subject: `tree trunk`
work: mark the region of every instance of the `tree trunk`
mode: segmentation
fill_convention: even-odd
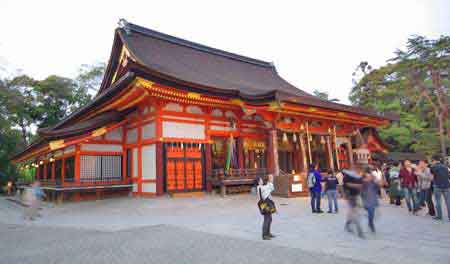
[[[26,127],[23,121],[20,124],[21,131],[23,143],[24,143],[24,146],[27,146],[28,145],[27,138],[27,134]]]
[[[441,152],[444,158],[445,157],[447,156],[446,150],[447,146],[447,141],[446,139],[447,135],[445,129],[445,116],[443,112],[439,114],[438,119],[439,132],[440,142]]]

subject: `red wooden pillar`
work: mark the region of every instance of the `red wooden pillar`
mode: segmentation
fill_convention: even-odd
[[[131,158],[127,156],[127,151],[126,144],[127,132],[126,125],[127,124],[123,125],[121,129],[122,129],[122,181],[123,181],[127,183],[131,182],[130,178],[131,180],[132,175],[127,175],[127,159]]]
[[[52,181],[55,181],[56,175],[56,161],[54,161],[50,163],[52,167],[52,178],[51,176]]]
[[[138,168],[138,192],[142,197],[143,184],[142,179],[143,181],[142,162],[142,119],[140,116],[137,128],[137,146],[138,160],[137,164]]]
[[[74,178],[75,183],[80,183],[80,150],[80,145],[76,145],[75,156],[75,180]]]
[[[236,140],[238,140],[237,144],[238,160],[239,167],[240,169],[244,169],[244,151],[243,144],[244,139],[241,137],[240,137]]]
[[[212,174],[212,144],[205,144],[205,169],[206,179],[208,179]],[[212,192],[212,185],[210,181],[206,180],[206,191],[208,192]]]
[[[64,185],[65,179],[65,158],[62,158],[61,160],[62,162],[61,171],[62,169],[61,174],[61,185]]]
[[[279,173],[278,149],[277,129],[271,129],[269,132],[269,150],[268,155],[270,162],[268,163],[272,166],[269,167],[269,172],[274,174],[276,177]]]
[[[80,145],[76,145],[75,152],[75,176],[74,183],[76,184],[80,184],[80,170],[81,172],[80,163]],[[80,201],[81,199],[81,197],[80,192],[76,192],[74,198],[75,201]]]
[[[164,193],[164,174],[163,147],[163,143],[159,141],[157,142],[156,143],[156,190],[156,195],[163,195]]]

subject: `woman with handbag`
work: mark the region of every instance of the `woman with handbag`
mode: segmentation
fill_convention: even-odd
[[[264,218],[262,229],[262,236],[263,240],[269,240],[275,237],[270,231],[271,227],[272,219],[272,214],[276,212],[276,208],[271,196],[271,194],[274,190],[273,179],[273,175],[269,174],[267,183],[265,185],[262,178],[260,177],[257,178],[257,194],[259,198],[258,207],[260,211]]]

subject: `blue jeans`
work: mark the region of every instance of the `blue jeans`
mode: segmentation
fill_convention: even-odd
[[[407,187],[403,188],[403,189],[405,197],[405,201],[410,212],[416,209],[418,204],[417,203],[417,193],[415,189],[413,188],[405,188]]]
[[[444,200],[446,204],[448,214],[449,220],[450,218],[450,189],[448,188],[439,188],[435,186],[434,188],[434,192],[436,205],[437,217],[442,219],[442,215],[441,196],[445,197],[444,198]]]
[[[375,214],[375,209],[377,208],[373,207],[366,207],[365,209],[367,210],[368,214],[368,223],[370,228],[372,232],[375,232],[374,220]]]
[[[334,203],[334,211],[337,212],[338,212],[337,194],[337,190],[327,190],[326,192],[328,200],[328,209],[331,213],[333,208],[332,204],[333,205]]]
[[[318,192],[310,191],[311,199],[311,208],[313,212],[319,211],[321,210],[320,208],[321,192]]]
[[[433,201],[432,196],[432,190],[430,187],[429,189],[425,189],[420,191],[418,197],[419,195],[419,200],[418,205],[420,206],[424,206],[426,201],[426,203],[428,208],[428,213],[433,216],[435,215],[435,210]]]

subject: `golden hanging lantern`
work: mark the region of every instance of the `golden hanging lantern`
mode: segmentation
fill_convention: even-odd
[[[297,142],[297,138],[296,133],[293,133],[293,142]]]
[[[282,139],[283,142],[287,142],[288,140],[287,135],[284,131]]]
[[[322,135],[320,141],[321,144],[325,144],[325,139]]]

